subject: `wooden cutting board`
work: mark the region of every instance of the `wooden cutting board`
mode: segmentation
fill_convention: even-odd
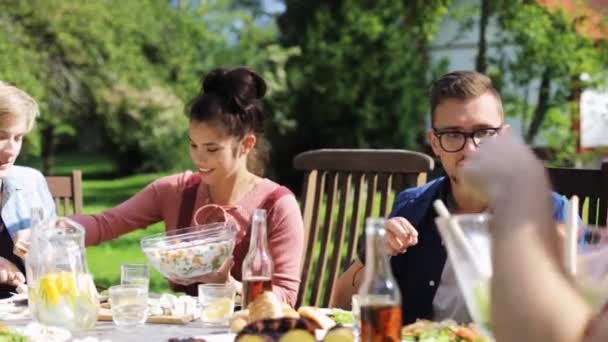
[[[152,315],[147,317],[146,323],[163,324],[187,324],[193,320],[193,316],[191,315],[174,316],[164,315]],[[111,310],[104,308],[100,308],[98,315],[98,321],[112,321],[112,317]]]

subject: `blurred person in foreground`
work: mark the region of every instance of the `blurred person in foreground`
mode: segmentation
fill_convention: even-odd
[[[0,232],[0,298],[10,297],[17,287],[25,283],[24,268],[23,260],[14,253],[27,249],[27,242],[20,238],[22,232],[31,227],[31,208],[43,208],[44,216],[55,216],[55,206],[44,177],[40,172],[32,168],[14,165],[16,160],[20,153],[24,138],[32,129],[39,114],[39,107],[35,100],[24,91],[8,83],[0,81],[0,201],[1,205]]]
[[[430,116],[432,128],[426,133],[434,152],[438,156],[446,175],[419,187],[404,190],[395,199],[392,212],[387,223],[387,238],[391,256],[391,267],[402,294],[403,323],[411,323],[419,319],[441,320],[451,319],[461,323],[471,322],[472,318],[467,309],[464,297],[458,286],[454,270],[447,261],[447,253],[435,224],[436,212],[431,203],[440,198],[454,214],[479,213],[487,211],[487,203],[475,197],[462,184],[461,169],[468,159],[475,155],[480,145],[501,135],[510,135],[510,127],[505,121],[501,97],[489,77],[474,71],[455,71],[444,75],[434,82],[430,90]],[[333,305],[349,309],[352,294],[356,292],[362,278],[365,252],[365,243],[360,239],[358,245],[358,258],[340,278],[334,290]],[[567,198],[554,193],[552,197],[554,218],[559,221],[564,221],[567,207]]]
[[[493,243],[492,318],[494,334],[498,342],[522,341],[542,341],[563,342],[586,341],[608,341],[608,313],[606,309],[598,315],[594,315],[591,308],[566,272],[560,256],[560,238],[555,226],[549,181],[543,165],[520,139],[513,137],[500,137],[481,146],[478,152],[465,163],[462,170],[463,179],[466,186],[481,199],[488,202],[493,215],[490,227]]]

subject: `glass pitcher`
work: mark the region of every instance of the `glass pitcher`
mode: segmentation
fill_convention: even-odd
[[[98,293],[94,285],[92,275],[88,273],[84,240],[85,229],[77,223],[67,218],[53,218],[42,221],[32,228],[29,251],[26,258],[26,272],[27,276],[29,308],[34,320],[45,325],[58,326],[74,331],[80,331],[92,328],[96,324],[99,305]]]

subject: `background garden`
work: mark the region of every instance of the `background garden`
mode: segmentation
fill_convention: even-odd
[[[593,1],[455,0],[180,0],[0,0],[0,79],[14,83],[30,92],[40,102],[42,113],[36,130],[29,136],[19,163],[35,166],[47,174],[69,174],[72,169],[83,169],[85,213],[95,213],[121,202],[159,176],[191,167],[187,150],[187,122],[183,108],[199,90],[201,76],[218,66],[249,65],[261,72],[271,87],[265,104],[270,118],[266,131],[272,147],[268,176],[299,191],[301,176],[291,167],[291,159],[299,152],[322,147],[375,148],[401,148],[428,152],[424,136],[428,124],[427,91],[432,78],[463,65],[489,74],[501,90],[510,120],[516,120],[518,132],[542,151],[549,164],[569,166],[597,156],[591,153],[581,155],[576,143],[576,98],[581,89],[602,86],[608,59],[604,26],[605,16]],[[158,224],[89,250],[89,265],[101,286],[118,282],[120,263],[143,261],[138,238],[164,229]],[[166,282],[156,273],[151,282],[152,290],[166,289]],[[569,3],[575,7],[559,7],[554,3]]]

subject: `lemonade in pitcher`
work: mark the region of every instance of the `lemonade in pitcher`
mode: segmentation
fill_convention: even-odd
[[[74,331],[79,331],[92,328],[96,324],[99,305],[98,294],[94,284],[92,276],[88,273],[84,243],[84,229],[74,221],[64,218],[45,220],[32,229],[32,233],[30,249],[26,259],[29,305],[34,320],[42,324],[61,327]]]

